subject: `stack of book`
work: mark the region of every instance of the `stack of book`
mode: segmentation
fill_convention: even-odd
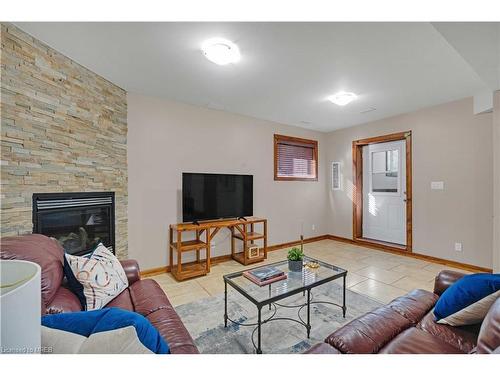
[[[263,267],[256,269],[243,272],[243,276],[247,278],[256,284],[260,286],[267,285],[280,280],[286,279],[287,275],[281,270],[275,267]]]

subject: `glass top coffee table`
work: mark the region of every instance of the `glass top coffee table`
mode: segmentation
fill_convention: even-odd
[[[261,328],[263,324],[275,320],[288,320],[296,322],[306,327],[308,339],[311,331],[310,316],[310,306],[314,303],[331,304],[342,308],[344,319],[346,312],[345,294],[347,271],[336,266],[308,257],[304,257],[302,271],[289,271],[287,260],[277,262],[250,269],[251,270],[264,267],[275,267],[281,270],[286,274],[287,278],[261,287],[245,277],[242,271],[229,274],[223,276],[225,287],[224,323],[226,328],[228,320],[235,324],[246,326],[255,326],[252,336],[252,342],[258,355],[262,353],[261,342]],[[228,295],[227,290],[228,284],[257,307],[258,314],[257,323],[239,323],[228,317],[227,310]],[[343,290],[342,305],[331,302],[321,301],[312,301],[311,294],[311,289],[343,277]],[[298,319],[276,317],[277,307],[288,308],[297,308]],[[286,305],[277,302],[281,300],[300,293],[306,297],[304,304]],[[267,306],[275,309],[268,318],[262,321],[262,308]],[[307,316],[305,322],[299,314],[303,308],[307,308]],[[319,268],[309,268],[304,265],[310,262],[319,263]],[[254,340],[254,335],[257,330],[257,345]]]

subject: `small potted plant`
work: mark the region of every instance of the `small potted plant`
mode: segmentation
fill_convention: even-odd
[[[290,271],[297,272],[302,272],[304,254],[302,250],[301,249],[297,247],[293,247],[293,248],[289,250],[287,258],[288,260],[288,266]]]

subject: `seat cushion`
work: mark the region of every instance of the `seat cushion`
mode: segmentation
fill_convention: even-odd
[[[476,325],[456,327],[435,323],[435,316],[431,310],[419,323],[416,327],[437,337],[460,350],[464,352],[469,352],[473,350],[477,343],[477,338],[479,333],[480,325]]]
[[[420,289],[416,289],[403,296],[397,298],[388,304],[389,307],[403,316],[407,319],[414,325],[416,324],[432,309],[439,297],[432,292]]]
[[[388,342],[404,330],[412,326],[412,322],[388,306],[383,306],[356,319],[350,322],[333,333],[325,339],[325,342],[331,345],[343,353],[362,354],[376,353]]]
[[[401,333],[385,346],[380,352],[382,354],[464,354],[464,352],[449,344],[435,336],[429,333],[413,327]]]

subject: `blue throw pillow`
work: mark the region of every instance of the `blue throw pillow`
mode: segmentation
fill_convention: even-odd
[[[437,323],[446,324],[456,326],[475,324],[482,322],[488,311],[491,306],[500,295],[500,274],[471,274],[463,277],[446,289],[437,302],[434,311]]]
[[[42,316],[42,346],[51,347],[55,353],[150,353],[165,354],[169,353],[169,347],[156,328],[144,317],[137,313],[117,308],[106,308],[98,310],[48,315]]]
[[[87,310],[87,306],[86,299],[84,293],[84,288],[82,284],[78,280],[75,276],[67,260],[66,256],[64,256],[64,261],[63,272],[66,278],[69,289],[77,296],[79,300],[83,310]]]

